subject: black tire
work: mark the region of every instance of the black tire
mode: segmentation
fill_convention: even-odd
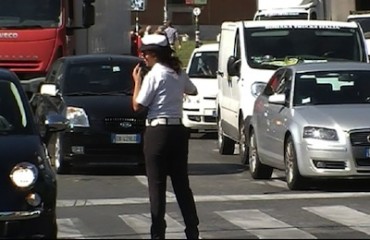
[[[48,150],[50,155],[51,161],[51,163],[56,173],[61,174],[69,174],[71,171],[71,166],[70,164],[65,162],[63,154],[63,149],[62,151],[63,146],[60,134],[58,132],[57,134],[53,134],[53,135],[50,140],[48,146]]]
[[[257,146],[255,135],[253,129],[250,134],[249,149],[249,155],[248,153],[249,159],[249,168],[251,175],[253,179],[270,179],[272,175],[273,171],[273,168],[262,163],[261,163],[258,155]]]
[[[306,178],[302,177],[299,171],[297,160],[296,151],[295,149],[293,140],[291,136],[289,136],[285,145],[284,153],[285,171],[287,185],[290,190],[302,190],[306,188]]]
[[[249,163],[248,151],[248,147],[246,143],[246,137],[245,130],[245,126],[243,121],[242,118],[239,121],[239,153],[241,164],[246,165]]]
[[[230,155],[234,154],[235,146],[235,141],[234,141],[229,138],[225,136],[221,125],[221,119],[219,115],[217,122],[218,124],[218,145],[219,153],[222,155]]]

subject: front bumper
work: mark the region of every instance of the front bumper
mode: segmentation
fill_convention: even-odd
[[[139,165],[144,163],[143,146],[143,132],[137,133],[129,133],[128,135],[136,135],[139,139],[138,143],[116,143],[113,140],[117,134],[106,132],[97,133],[87,128],[86,129],[80,128],[82,129],[72,129],[67,131],[62,134],[62,153],[65,161],[73,165]],[[120,134],[120,136],[127,135],[128,134]]]
[[[57,233],[57,229],[56,216],[55,212],[49,212],[47,213],[41,208],[28,211],[16,211],[0,212],[0,238],[7,238],[11,239],[18,238],[47,238],[47,239],[56,237]]]
[[[345,178],[349,179],[354,178],[370,178],[370,146],[354,146],[348,141],[341,143],[333,143],[329,145],[327,142],[311,139],[297,144],[297,157],[299,170],[302,176],[311,177],[330,177]]]
[[[216,108],[212,108],[200,109],[199,108],[191,109],[184,108],[182,121],[185,127],[196,130],[212,131],[216,131],[217,129],[217,121]]]

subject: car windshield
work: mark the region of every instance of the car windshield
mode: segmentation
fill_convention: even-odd
[[[0,80],[0,136],[6,134],[30,134],[32,130],[29,122],[28,121],[26,112],[18,90],[13,83],[8,81]]]
[[[370,19],[369,17],[366,17],[362,18],[352,18],[348,20],[351,21],[358,22],[362,29],[364,33],[366,38],[369,39],[370,37]]]
[[[329,105],[340,104],[370,104],[370,71],[326,71],[324,72],[313,72],[297,74],[294,86],[294,96],[293,105],[297,106],[304,105],[331,104]]]
[[[137,62],[113,63],[103,63],[96,62],[92,63],[74,64],[68,67],[65,78],[62,91],[65,95],[72,94],[82,94],[80,95],[97,94],[132,93],[133,88],[132,71]]]
[[[348,28],[332,26],[321,26],[300,27],[298,26],[294,27],[284,25],[270,28],[246,28],[245,31],[246,46],[251,46],[247,51],[248,64],[253,68],[264,69],[277,69],[278,67],[297,63],[298,62],[327,61],[341,61],[345,60],[367,62],[367,57],[364,48],[362,38],[357,28]]]
[[[217,78],[216,74],[218,66],[218,52],[214,52],[208,51],[210,52],[201,52],[195,53],[191,61],[189,71],[188,73],[189,77],[194,78]]]
[[[31,28],[40,27],[38,28],[56,27],[60,25],[61,19],[60,20],[61,12],[61,4],[60,0],[34,0],[30,1],[20,0],[0,0],[0,28]]]

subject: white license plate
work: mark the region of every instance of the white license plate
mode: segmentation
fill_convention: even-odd
[[[205,109],[204,111],[204,115],[209,116],[214,116],[215,118],[216,114],[216,110],[212,109]]]
[[[141,142],[141,135],[139,134],[112,134],[112,142],[118,144],[137,144]]]

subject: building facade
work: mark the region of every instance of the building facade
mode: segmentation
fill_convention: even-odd
[[[201,34],[201,39],[214,39],[220,31],[220,26],[223,21],[252,20],[257,8],[257,0],[183,0],[145,0],[145,11],[133,11],[131,18],[133,25],[137,22],[141,26],[151,25],[155,27],[163,24],[165,18],[171,19],[174,25],[178,28],[180,33],[189,35],[190,37],[194,37],[195,27],[195,18],[193,14],[194,7],[198,7],[202,10],[198,18],[199,29]],[[350,10],[370,10],[370,0],[324,0],[330,6],[331,20],[345,21],[348,15]],[[190,5],[186,2],[206,2],[206,5]]]

